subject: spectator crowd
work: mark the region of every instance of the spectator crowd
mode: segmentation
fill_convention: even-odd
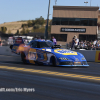
[[[100,50],[100,40],[96,40],[96,38],[93,42],[92,40],[90,41],[85,41],[87,40],[82,41],[84,40],[78,41],[80,40],[76,37],[78,36],[74,36],[72,40],[72,41],[71,45],[68,45],[67,43],[67,49],[68,47],[72,49],[72,50],[76,49],[80,49],[91,50]]]
[[[80,49],[93,50],[100,50],[100,40],[96,40],[92,41],[93,40],[89,41],[85,41],[87,40],[83,41],[81,39],[81,42],[79,42],[79,47]]]

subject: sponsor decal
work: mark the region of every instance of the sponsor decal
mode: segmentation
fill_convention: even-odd
[[[56,53],[58,53],[64,55],[77,55],[77,52],[72,51],[64,49],[57,49],[53,51]]]
[[[100,51],[96,51],[95,62],[100,62]]]
[[[44,53],[44,61],[47,61],[47,55],[48,54]]]
[[[36,58],[36,53],[32,52],[29,52],[29,60],[34,60],[35,62]]]
[[[51,49],[46,49],[46,51],[51,52]]]
[[[35,64],[35,62],[33,62],[37,60],[37,58],[36,49],[34,49],[30,48],[28,55],[29,62],[33,64]]]

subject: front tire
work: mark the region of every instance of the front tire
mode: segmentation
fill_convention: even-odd
[[[26,61],[26,57],[24,52],[21,53],[21,58],[24,64],[28,63]]]
[[[51,57],[51,62],[53,67],[54,66],[55,68],[56,64],[56,60],[55,57]]]

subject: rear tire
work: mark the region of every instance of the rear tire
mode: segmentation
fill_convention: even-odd
[[[26,56],[25,56],[24,52],[21,52],[21,58],[24,64],[27,64],[26,60]]]
[[[13,46],[14,45],[10,45],[10,49],[12,50]]]
[[[55,57],[51,57],[51,62],[53,67],[54,66],[55,68],[56,64],[56,60]]]

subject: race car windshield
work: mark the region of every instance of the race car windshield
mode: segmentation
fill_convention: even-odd
[[[55,44],[52,42],[39,42],[39,47],[41,48],[50,47],[51,47]]]

